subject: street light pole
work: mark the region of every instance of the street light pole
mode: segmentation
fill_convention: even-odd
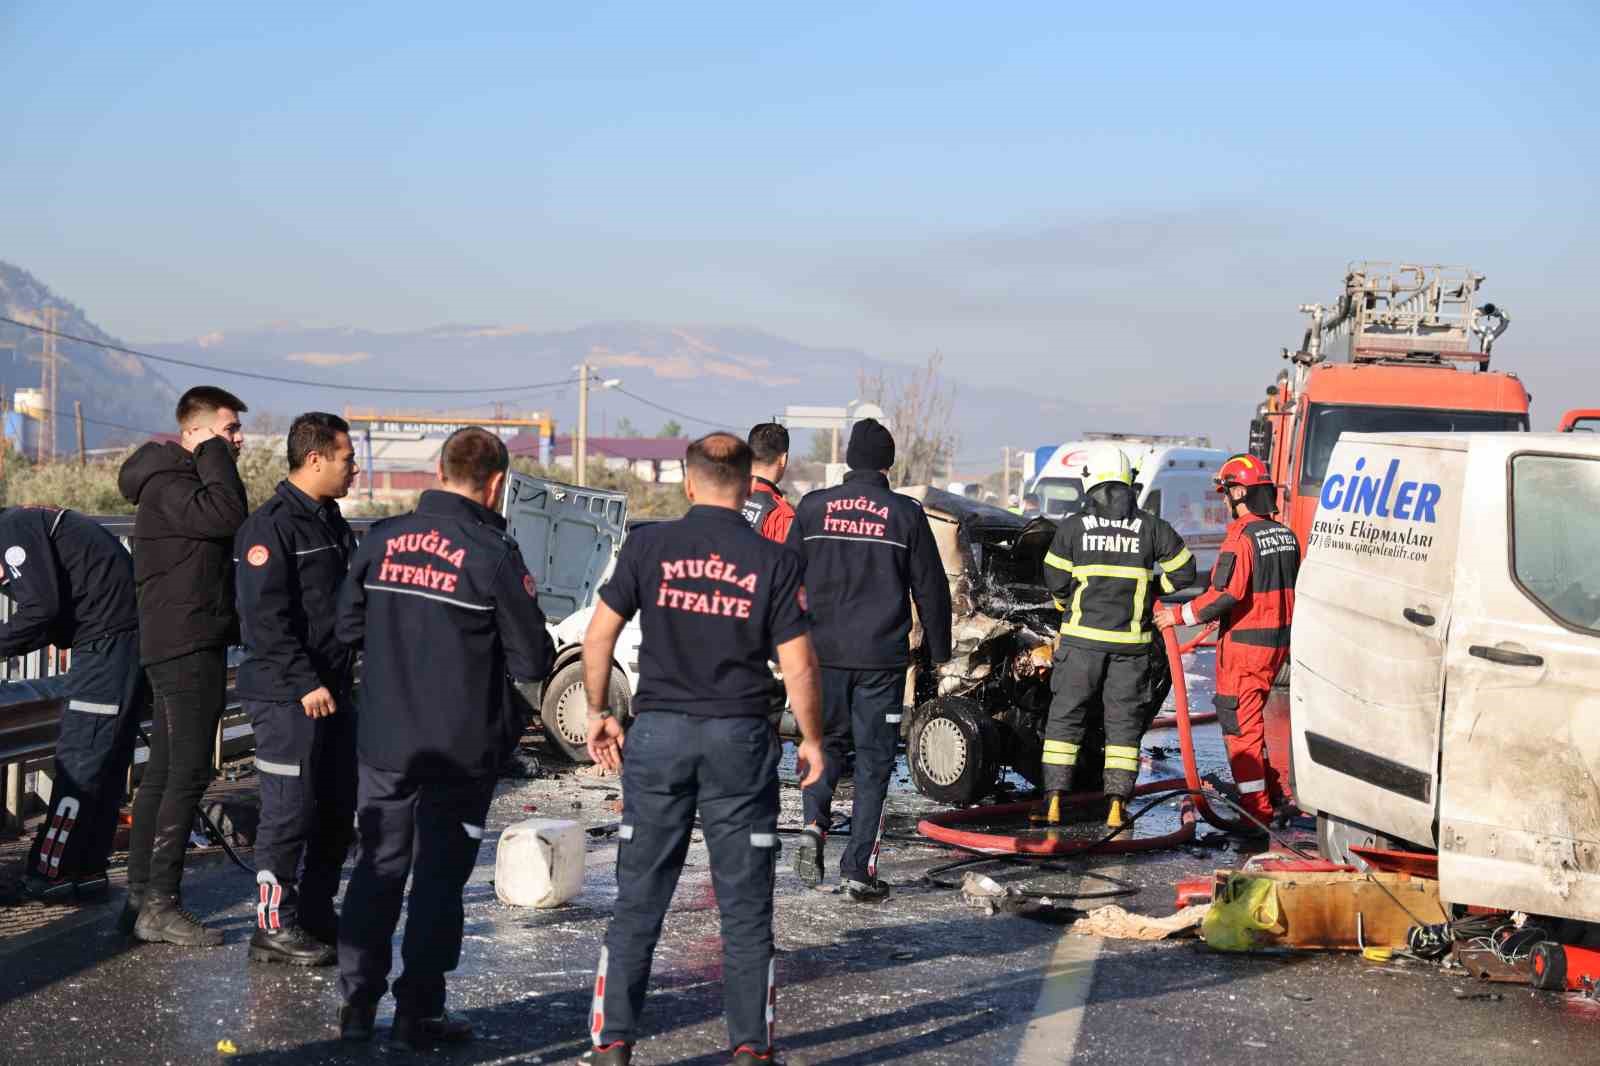
[[[585,362],[580,365],[578,424],[573,449],[575,472],[575,484],[581,488],[587,485],[586,475],[588,423],[589,387],[590,366]]]

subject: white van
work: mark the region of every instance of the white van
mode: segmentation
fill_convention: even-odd
[[[1056,521],[1077,512],[1085,506],[1081,473],[1091,447],[1116,442],[1127,455],[1143,488],[1138,506],[1169,521],[1195,555],[1202,577],[1210,572],[1229,523],[1228,509],[1215,490],[1213,477],[1231,453],[1219,449],[1126,441],[1082,440],[1061,445],[1042,467],[1027,491],[1039,497],[1041,514]]]
[[[1298,582],[1291,673],[1294,789],[1301,807],[1318,815],[1319,839],[1326,857],[1351,862],[1351,845],[1438,850],[1441,897],[1449,901],[1590,921],[1600,920],[1600,441],[1572,434],[1344,434],[1334,449]]]

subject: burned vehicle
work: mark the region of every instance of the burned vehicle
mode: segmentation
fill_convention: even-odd
[[[1047,517],[1029,519],[931,487],[900,490],[922,502],[942,557],[952,594],[952,658],[933,666],[920,643],[920,627],[913,628],[914,661],[907,678],[907,702],[913,709],[905,721],[907,761],[915,788],[930,799],[953,805],[971,805],[994,791],[1004,771],[1013,771],[1035,787],[1039,784],[1044,731],[1050,706],[1053,645],[1062,617],[1043,583],[1043,561],[1057,528]],[[1091,712],[1091,727],[1081,750],[1075,790],[1096,790],[1104,743],[1098,715]],[[1171,679],[1161,643],[1152,644],[1147,716],[1152,719],[1170,691]]]

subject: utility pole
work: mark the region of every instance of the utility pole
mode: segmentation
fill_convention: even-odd
[[[76,426],[76,435],[79,466],[86,466],[86,458],[85,433],[81,401],[74,401],[74,414]]]
[[[586,486],[589,386],[590,368],[585,361],[579,367],[580,374],[579,387],[579,408],[577,430],[572,449],[574,462],[575,484],[582,488]]]
[[[0,482],[4,481],[5,475],[7,454],[10,449],[10,440],[6,428],[8,408],[8,397],[0,392]],[[19,450],[21,444],[19,418]]]
[[[57,324],[58,311],[54,306],[43,309],[47,331],[43,335],[43,349],[41,379],[41,390],[44,394],[44,409],[42,413],[41,431],[36,452],[40,462],[50,462],[54,460],[57,423],[56,407],[58,400],[58,367],[55,331]]]

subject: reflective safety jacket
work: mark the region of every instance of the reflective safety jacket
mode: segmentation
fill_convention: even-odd
[[[1207,591],[1183,607],[1183,620],[1190,625],[1220,621],[1216,692],[1218,707],[1231,706],[1243,686],[1252,683],[1269,685],[1289,653],[1294,591],[1300,558],[1299,544],[1292,531],[1280,523],[1248,513],[1229,524]]]
[[[741,512],[746,521],[765,538],[781,544],[786,539],[795,514],[794,508],[787,502],[781,489],[771,481],[758,476],[752,478],[752,488],[742,508]]]
[[[1166,521],[1148,512],[1136,510],[1126,519],[1108,518],[1088,512],[1074,514],[1060,523],[1044,563],[1044,582],[1064,614],[1061,643],[1114,654],[1144,654],[1152,639],[1152,616],[1155,597],[1193,584],[1197,566],[1179,534]]]

